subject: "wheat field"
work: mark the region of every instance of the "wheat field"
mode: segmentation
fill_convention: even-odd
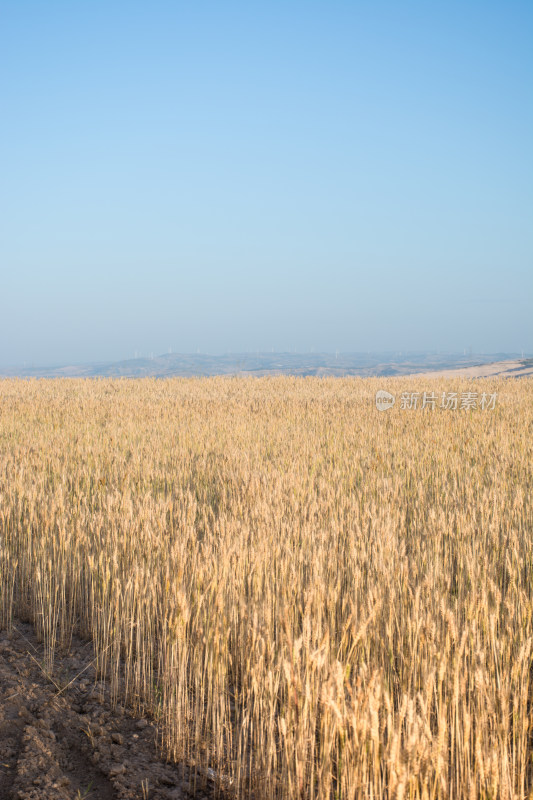
[[[31,620],[44,641],[48,669],[74,632],[93,641],[99,669],[116,695],[153,715],[160,725],[162,752],[172,759],[185,759],[218,772],[227,795],[258,800],[393,798],[533,798],[533,381],[392,379],[211,378],[207,379],[0,381],[0,627],[9,627],[14,617]],[[400,408],[379,412],[374,401],[376,390],[404,391],[467,392],[498,392],[494,409]]]

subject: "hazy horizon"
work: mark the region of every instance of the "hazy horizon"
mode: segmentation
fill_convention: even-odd
[[[414,349],[402,351],[395,349],[352,351],[328,351],[310,350],[306,352],[301,351],[251,350],[214,352],[200,351],[192,353],[173,351],[162,353],[145,353],[141,351],[119,359],[93,359],[85,361],[52,361],[46,362],[28,361],[17,363],[0,363],[0,369],[55,369],[65,367],[85,367],[101,365],[110,365],[150,361],[159,361],[163,359],[187,359],[200,362],[204,359],[210,359],[216,362],[225,360],[242,359],[252,361],[257,358],[286,357],[299,360],[300,365],[314,358],[338,359],[358,357],[371,361],[384,358],[392,363],[401,363],[402,361],[423,362],[432,357],[445,356],[459,360],[464,359],[472,361],[479,357],[485,361],[491,356],[496,360],[503,358],[533,358],[533,352],[517,351],[476,352],[466,349],[459,351]]]
[[[255,352],[382,352],[533,353],[533,104],[533,6],[525,2],[364,2],[177,4],[168,2],[67,4],[30,2],[0,6],[0,86],[3,108],[0,148],[2,187],[0,365],[110,362],[134,358],[134,354]]]

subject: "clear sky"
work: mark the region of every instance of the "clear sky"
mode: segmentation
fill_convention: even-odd
[[[0,0],[0,364],[112,360],[168,351],[221,353],[251,350],[347,351],[408,349],[487,352],[533,350],[533,3],[510,0],[413,0],[221,2]]]

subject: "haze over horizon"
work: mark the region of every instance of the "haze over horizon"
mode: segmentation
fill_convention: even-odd
[[[335,2],[248,4],[241,2],[187,4],[96,1],[89,5],[30,1],[23,4],[0,4],[0,87],[3,115],[0,137],[1,286],[0,365],[116,361],[142,354],[267,351],[308,352],[422,351],[492,353],[533,351],[533,102],[533,6],[525,2]]]

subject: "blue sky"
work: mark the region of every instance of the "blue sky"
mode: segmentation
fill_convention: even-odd
[[[431,350],[491,352],[533,350],[533,5],[529,2],[456,1],[394,2],[230,2],[20,2],[0,0],[0,364],[126,359],[140,353],[270,350]]]

